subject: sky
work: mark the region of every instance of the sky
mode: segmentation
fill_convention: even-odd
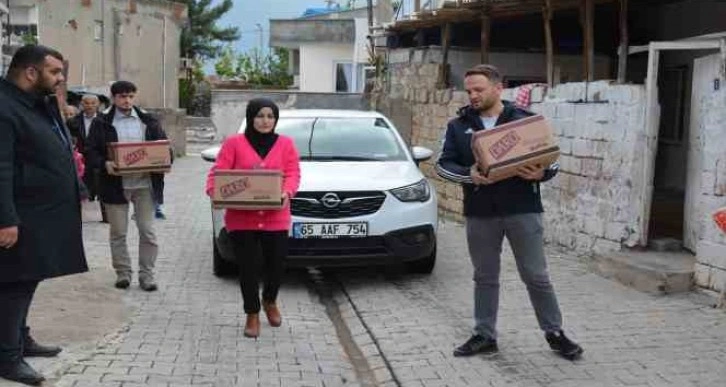
[[[234,5],[232,9],[219,20],[219,26],[238,26],[241,32],[241,37],[236,45],[237,51],[246,51],[252,48],[259,46],[259,34],[256,24],[258,23],[262,25],[264,46],[267,47],[269,40],[269,19],[277,19],[294,18],[302,15],[306,8],[319,7],[325,7],[324,0],[234,0]],[[217,0],[212,4],[220,2]]]

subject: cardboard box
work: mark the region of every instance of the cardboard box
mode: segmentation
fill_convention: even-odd
[[[216,170],[214,174],[214,189],[212,200],[214,208],[221,208],[251,210],[282,209],[282,172],[277,170],[254,169],[256,170]]]
[[[121,175],[152,172],[159,173],[168,173],[171,169],[170,140],[123,143],[112,143],[108,144],[109,159],[115,162],[117,166],[116,172]]]
[[[556,161],[559,157],[560,152],[551,127],[542,115],[535,115],[486,130],[475,132],[472,137],[472,149],[481,173],[491,179],[497,181],[516,176],[518,168],[528,165],[537,165],[548,166]]]

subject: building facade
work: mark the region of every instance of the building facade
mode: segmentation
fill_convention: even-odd
[[[187,20],[187,10],[184,4],[162,0],[10,0],[9,37],[5,42],[7,52],[12,52],[14,47],[33,41],[58,49],[68,61],[68,84],[70,89],[91,91],[107,94],[109,85],[119,79],[132,81],[139,86],[138,101],[140,105],[157,108],[177,108],[179,103],[178,78],[181,65],[180,54],[180,41],[181,31]]]

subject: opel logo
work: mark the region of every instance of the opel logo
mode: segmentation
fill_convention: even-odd
[[[341,200],[336,193],[326,193],[321,199],[322,204],[327,208],[333,208],[338,207],[341,202]]]

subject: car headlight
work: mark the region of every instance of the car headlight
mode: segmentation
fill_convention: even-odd
[[[399,200],[403,202],[412,202],[416,201],[423,202],[427,201],[431,195],[430,186],[427,180],[423,178],[423,180],[411,185],[391,190],[390,192]]]

